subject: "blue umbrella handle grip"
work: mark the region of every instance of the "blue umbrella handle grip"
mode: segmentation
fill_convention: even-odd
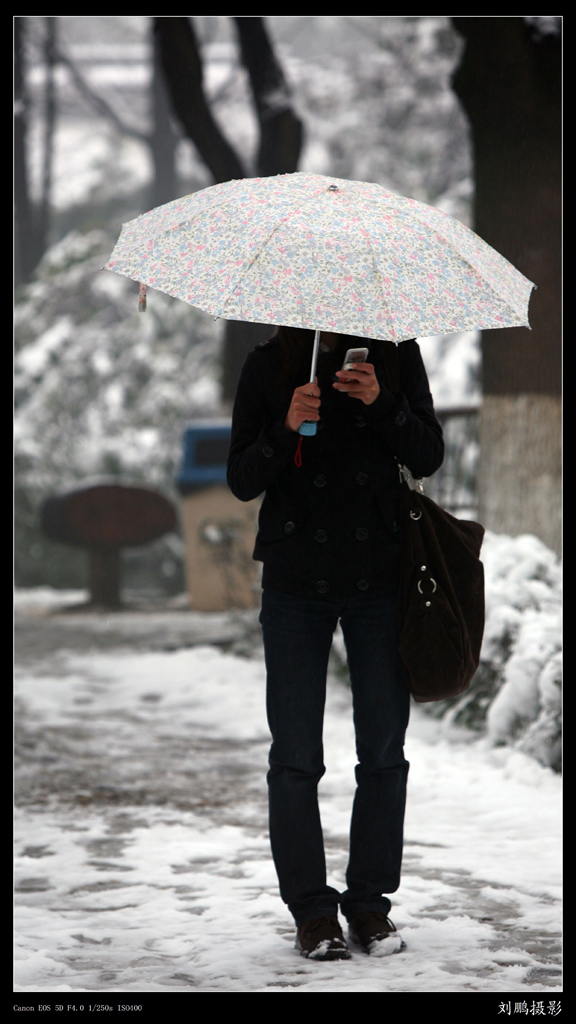
[[[299,434],[309,436],[314,436],[317,431],[317,423],[313,421],[303,421],[298,430]]]

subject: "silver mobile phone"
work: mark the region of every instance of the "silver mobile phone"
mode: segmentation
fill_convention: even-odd
[[[369,350],[367,347],[351,348],[347,350],[342,367],[342,371],[352,369],[355,363],[367,361]]]

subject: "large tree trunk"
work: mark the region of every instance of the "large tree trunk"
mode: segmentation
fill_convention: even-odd
[[[15,17],[14,22],[14,38],[15,56],[14,67],[15,89],[14,155],[15,253],[15,284],[19,285],[28,283],[46,248],[48,235],[52,168],[53,140],[56,110],[54,79],[55,61],[56,19],[50,16],[45,19],[46,33],[44,46],[46,77],[43,131],[42,184],[40,203],[35,205],[31,196],[27,147],[28,115],[29,103],[26,84],[26,59],[25,55],[26,17]]]
[[[14,191],[15,213],[15,285],[25,283],[29,280],[33,267],[32,247],[34,234],[33,225],[33,213],[29,190],[28,167],[26,156],[28,103],[25,74],[25,17],[14,17],[14,100],[15,104],[14,125]]]
[[[217,183],[245,176],[245,169],[230,143],[226,139],[212,114],[204,92],[202,64],[195,33],[189,17],[154,17],[154,31],[172,105],[186,135],[193,143]]]
[[[238,33],[242,61],[248,72],[260,129],[260,137],[255,170],[257,176],[266,176],[293,172],[297,169],[303,141],[303,124],[292,109],[290,90],[267,33],[263,17],[234,17]],[[241,369],[248,353],[260,342],[269,337],[274,329],[265,325],[228,321],[225,328],[223,360],[222,391],[224,403],[230,406],[233,400]]]
[[[252,173],[235,152],[213,117],[204,91],[201,55],[190,19],[186,17],[155,17],[154,29],[173,107],[187,136],[194,144],[213,176],[215,183],[248,176]],[[234,17],[239,37],[241,57],[248,73],[260,130],[260,140],[253,173],[262,176],[291,172],[297,169],[303,139],[302,123],[292,110],[289,87],[268,36],[263,17]],[[237,321],[226,321],[224,328],[222,363],[222,395],[225,405],[230,406],[234,397],[240,372],[248,352],[272,333],[270,327]]]
[[[162,205],[178,198],[177,189],[177,178],[175,164],[175,157],[177,138],[171,122],[171,107],[162,68],[162,56],[158,34],[152,31],[152,73],[151,100],[153,120],[150,145],[154,167],[154,174],[151,191],[151,208]]]
[[[303,139],[303,125],[293,110],[289,86],[274,51],[262,17],[234,17],[239,38],[242,61],[248,72],[260,128],[260,142],[256,164],[256,173],[259,177],[293,172],[297,170]]]
[[[523,17],[468,17],[451,19],[467,42],[463,58],[454,78],[454,88],[469,116],[475,159],[475,231],[538,285],[530,304],[530,327],[487,331],[482,334],[483,383],[484,398],[481,416],[479,496],[481,518],[486,528],[508,534],[535,533],[557,552],[560,548],[561,269],[561,44],[559,34],[536,36]]]
[[[55,72],[57,60],[57,18],[49,16],[44,18],[45,33],[44,44],[45,65],[46,71],[43,135],[43,155],[42,188],[38,214],[38,243],[41,250],[38,255],[39,260],[49,244],[49,234],[52,192],[52,181],[54,146],[54,137],[56,121],[56,101]]]

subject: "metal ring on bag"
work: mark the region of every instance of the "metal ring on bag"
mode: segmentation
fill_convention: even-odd
[[[437,585],[435,580],[431,577],[430,576],[430,581],[433,585],[433,589],[432,589],[431,593],[434,593],[437,589]],[[421,579],[420,581],[419,579],[417,584],[419,592],[420,592],[423,596],[424,592],[421,587]]]
[[[410,513],[410,517],[415,521],[419,520],[422,516],[422,512],[423,511],[419,510],[415,512],[411,510]]]

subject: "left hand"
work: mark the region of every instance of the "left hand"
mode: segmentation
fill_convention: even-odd
[[[334,383],[333,387],[340,392],[347,393],[351,397],[360,399],[366,405],[371,405],[376,399],[380,393],[380,386],[375,374],[374,365],[364,362],[356,364],[353,369],[337,372],[336,376],[340,379],[338,383]]]

